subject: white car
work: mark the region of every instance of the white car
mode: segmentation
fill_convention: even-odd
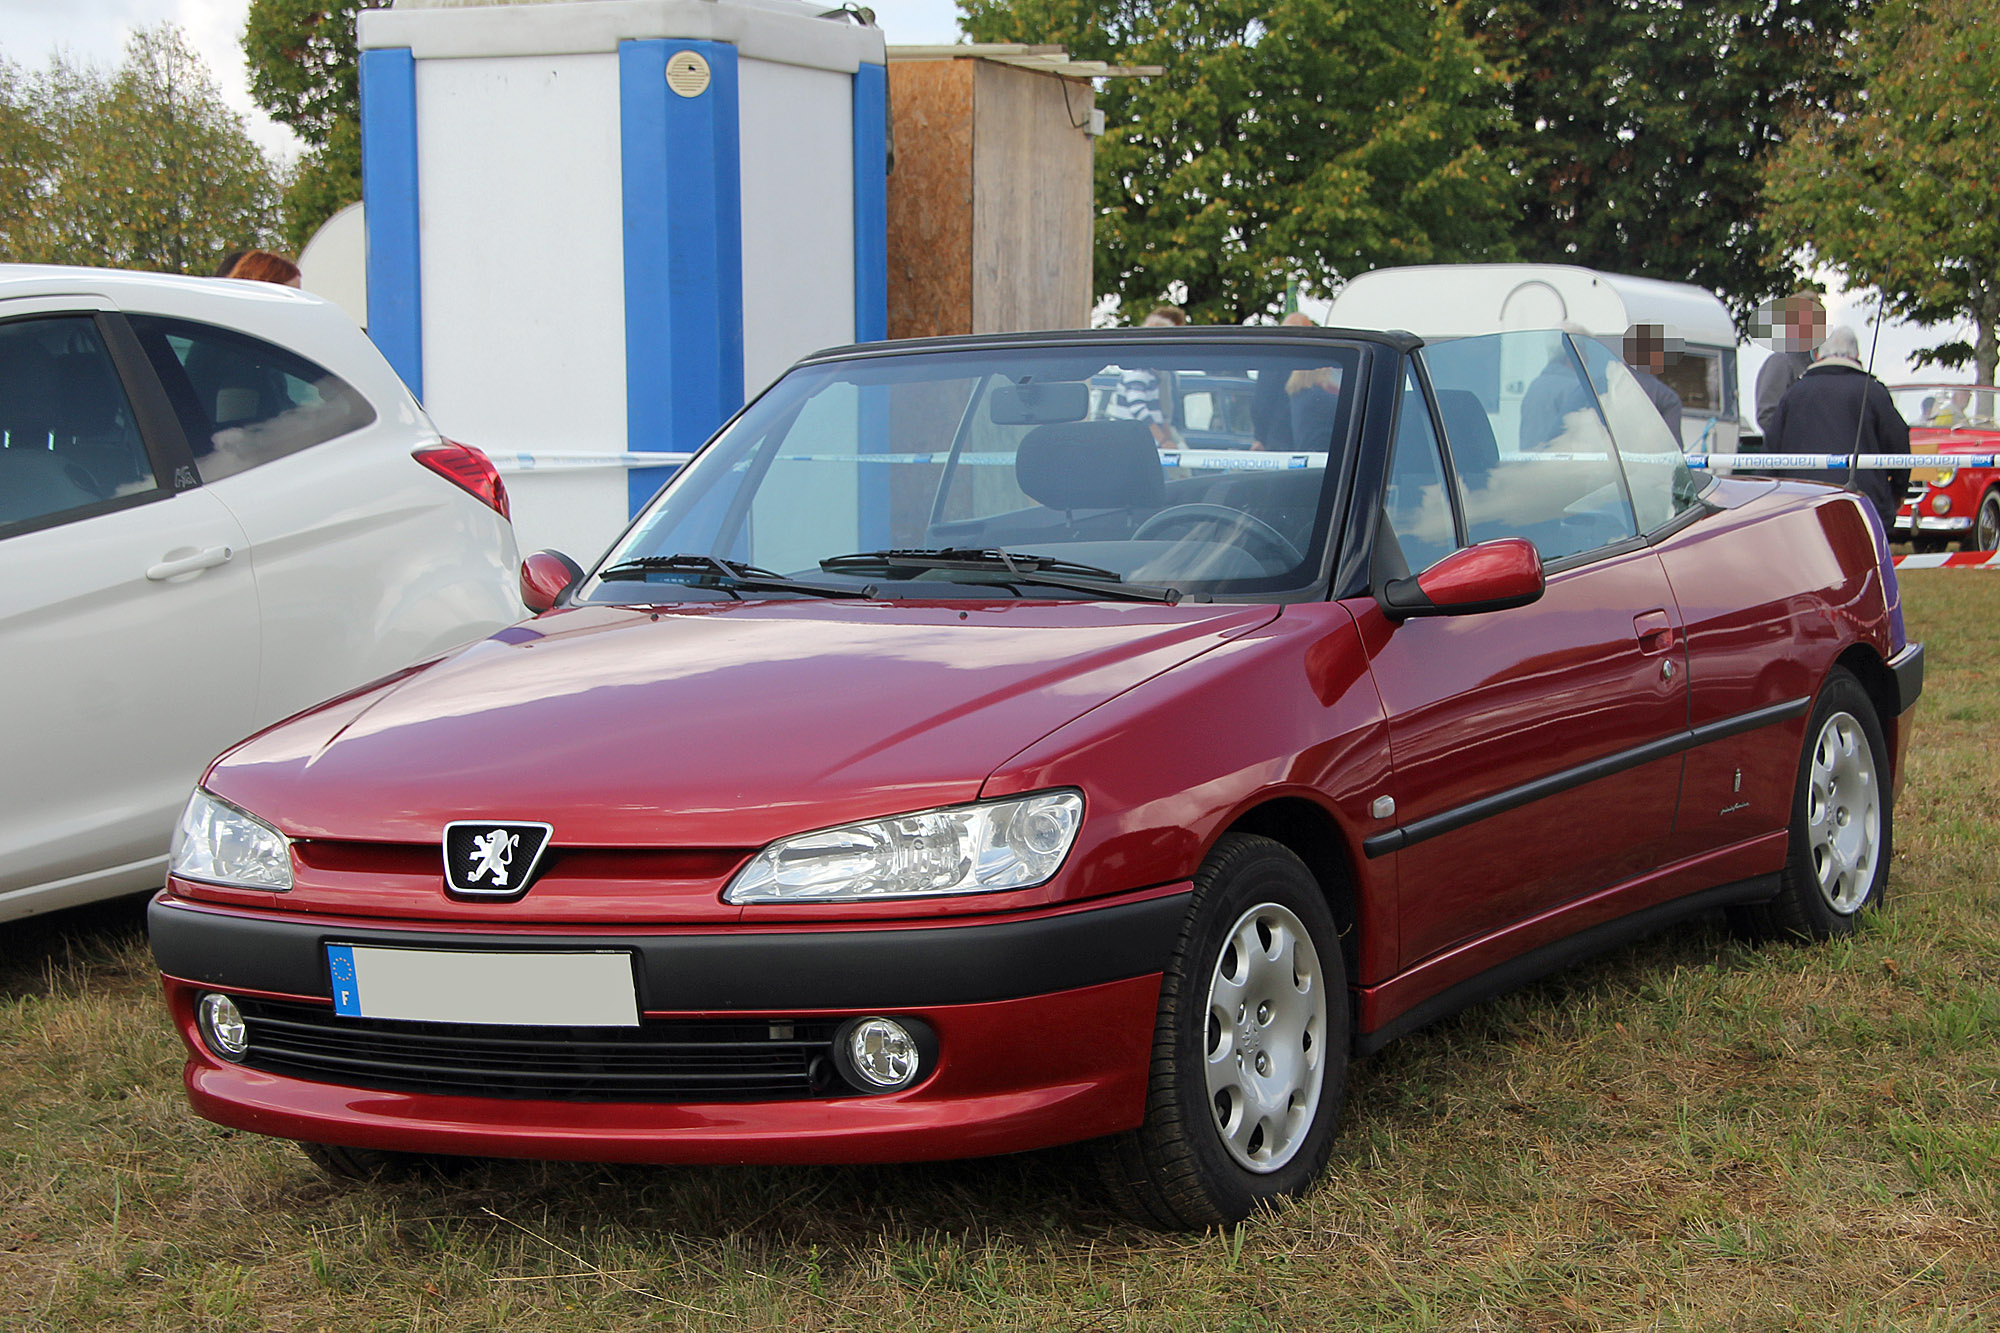
[[[337,307],[291,288],[259,283],[72,268],[0,265],[0,922],[160,885],[174,822],[208,759],[241,737],[316,702],[492,632],[520,618],[516,547],[501,478],[480,451],[442,439],[381,354]]]

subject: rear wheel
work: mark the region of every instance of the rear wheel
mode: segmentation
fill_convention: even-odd
[[[1861,911],[1880,902],[1885,888],[1892,845],[1892,813],[1889,800],[1887,749],[1874,707],[1855,676],[1837,667],[1826,681],[1811,716],[1794,797],[1788,853],[1777,898],[1745,911],[1740,921],[1758,935],[1821,940],[1852,932]]]
[[[1319,1175],[1329,1155],[1346,1083],[1349,1018],[1345,971],[1336,927],[1320,886],[1295,854],[1266,837],[1225,835],[1197,875],[1190,912],[1161,987],[1145,1121],[1139,1129],[1102,1143],[1101,1166],[1108,1193],[1137,1222],[1169,1229],[1195,1229],[1242,1220],[1259,1204],[1305,1191]]]

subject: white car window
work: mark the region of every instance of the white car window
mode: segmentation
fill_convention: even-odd
[[[91,316],[76,315],[18,320],[0,325],[0,534],[99,512],[105,502],[158,489],[158,482],[121,383]]]
[[[188,321],[136,315],[130,320],[180,417],[201,479],[212,482],[351,432],[372,423],[376,414],[365,398],[331,372],[278,346],[234,331]]]

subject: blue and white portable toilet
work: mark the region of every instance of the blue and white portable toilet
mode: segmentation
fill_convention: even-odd
[[[532,0],[484,5],[454,0],[402,0],[358,15],[370,334],[445,431],[493,452],[691,451],[746,400],[806,351],[886,336],[886,54],[882,33],[819,0]],[[646,468],[630,474],[627,511],[652,493],[664,473]]]

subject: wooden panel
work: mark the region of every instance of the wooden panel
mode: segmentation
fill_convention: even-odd
[[[1089,84],[986,61],[976,61],[973,81],[971,331],[980,333],[1087,326],[1092,300],[1093,142],[1086,130],[1094,100]]]
[[[895,163],[888,181],[888,332],[891,339],[973,332],[972,262],[974,66],[983,62],[956,60],[894,61],[887,65]]]

